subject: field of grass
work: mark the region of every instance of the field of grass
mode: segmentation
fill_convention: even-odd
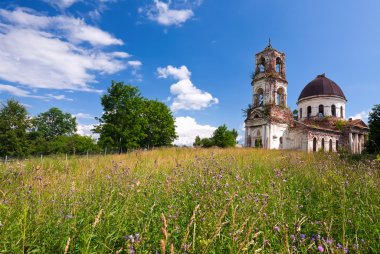
[[[260,253],[380,253],[380,166],[378,162],[346,162],[339,159],[337,155],[248,149],[178,149],[174,148],[109,156],[61,158],[47,158],[0,165],[0,253]]]

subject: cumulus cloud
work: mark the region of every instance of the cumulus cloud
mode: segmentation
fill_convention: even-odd
[[[159,78],[166,78],[170,77],[178,80],[189,79],[191,74],[191,73],[185,65],[184,67],[184,65],[179,68],[176,68],[170,65],[167,65],[169,66],[162,68],[163,67],[159,67],[157,70],[157,73]]]
[[[371,111],[371,109],[367,109],[369,110],[364,110],[354,115],[349,117],[349,118],[356,119],[360,119],[364,121],[364,122],[368,122],[368,118],[369,114]]]
[[[77,131],[76,133],[83,136],[87,136],[91,137],[95,139],[98,139],[100,134],[94,133],[91,131],[94,127],[96,125],[91,124],[87,125],[79,124],[77,126]]]
[[[94,119],[94,118],[91,114],[85,113],[77,113],[72,115],[78,119]]]
[[[178,26],[185,22],[189,19],[194,15],[193,11],[190,9],[171,9],[170,6],[171,2],[166,3],[158,0],[154,0],[154,6],[151,7],[153,8],[148,9],[147,14],[148,18],[162,25],[167,26],[176,25]]]
[[[96,83],[96,74],[112,74],[128,67],[127,63],[123,62],[124,58],[131,57],[127,52],[107,52],[104,48],[108,46],[124,44],[121,40],[114,37],[110,34],[96,27],[87,25],[83,20],[65,16],[44,16],[27,9],[19,8],[11,11],[0,9],[0,79],[20,84],[32,88],[60,89],[90,91],[95,91],[88,83]]]
[[[175,120],[176,128],[176,132],[178,136],[178,137],[174,142],[175,145],[184,146],[184,145],[188,146],[192,146],[196,136],[200,136],[200,138],[207,138],[211,137],[213,133],[216,129],[217,128],[209,125],[204,125],[198,124],[194,118],[188,116],[186,117],[177,117]]]
[[[183,110],[200,110],[208,107],[219,102],[218,98],[214,98],[210,93],[201,90],[194,86],[194,85],[190,79],[191,73],[186,66],[181,66],[179,69],[170,65],[164,68],[160,67],[156,70],[159,78],[168,78],[170,77],[179,81],[176,83],[171,85],[170,90],[171,93],[174,97],[172,101],[171,109],[174,111]]]

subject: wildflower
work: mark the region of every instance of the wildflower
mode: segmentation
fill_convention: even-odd
[[[327,238],[326,243],[330,245],[333,241],[331,240],[333,239],[328,239]]]
[[[304,234],[300,234],[300,238],[303,239],[307,238],[306,237],[306,235]]]
[[[323,246],[319,245],[318,248],[319,253],[320,252],[324,252],[324,250]]]
[[[342,249],[342,245],[339,243],[338,242],[337,247],[338,249]]]
[[[292,234],[290,237],[290,238],[293,242],[295,239],[295,235]]]
[[[279,232],[279,228],[280,227],[276,226],[274,227],[274,231]]]

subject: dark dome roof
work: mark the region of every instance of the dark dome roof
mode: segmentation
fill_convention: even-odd
[[[346,101],[346,98],[343,92],[339,86],[333,81],[325,77],[325,74],[321,74],[323,75],[318,75],[317,77],[304,87],[298,99],[299,100],[300,100],[307,97],[314,96],[337,96],[342,98]]]

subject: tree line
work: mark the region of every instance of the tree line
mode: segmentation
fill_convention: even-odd
[[[31,118],[25,106],[13,99],[1,104],[0,111],[0,156],[12,156],[23,157],[31,155],[66,153],[73,154],[98,153],[102,151],[108,151],[108,153],[121,153],[133,149],[172,146],[173,142],[177,137],[175,130],[175,120],[171,111],[165,104],[156,100],[150,100],[143,97],[137,87],[118,82],[111,81],[112,83],[100,100],[103,110],[102,116],[94,118],[100,123],[93,128],[92,132],[99,135],[98,140],[87,136],[82,136],[76,133],[78,124],[75,117],[54,107]],[[200,144],[195,145],[204,147],[215,146],[226,147],[235,145],[237,133],[234,129],[231,133],[224,124],[216,130],[213,137],[207,140],[203,139]]]

